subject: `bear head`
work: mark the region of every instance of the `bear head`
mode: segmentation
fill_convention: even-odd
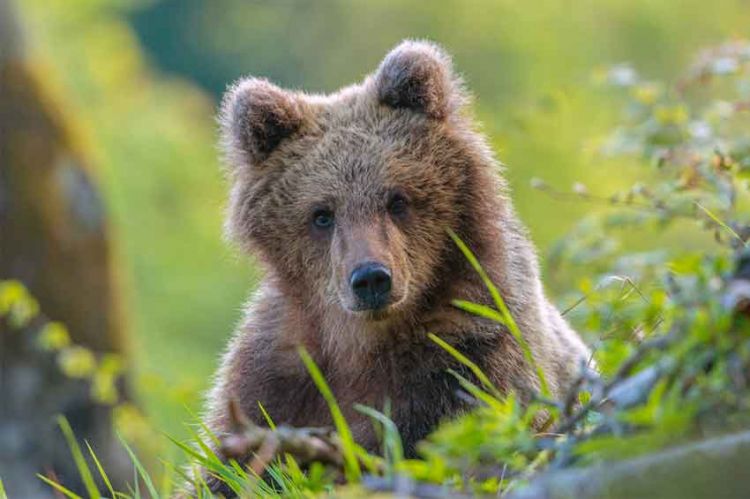
[[[307,309],[317,309],[329,314],[334,310],[366,322],[380,322],[390,318],[412,315],[427,306],[451,273],[451,259],[456,250],[446,229],[451,229],[468,242],[476,242],[475,219],[492,217],[503,186],[495,159],[465,110],[468,97],[446,54],[431,42],[405,41],[389,52],[376,71],[362,82],[330,95],[313,95],[282,89],[264,79],[244,78],[231,87],[224,98],[220,119],[223,146],[231,188],[226,228],[229,236],[263,261],[283,293]]]

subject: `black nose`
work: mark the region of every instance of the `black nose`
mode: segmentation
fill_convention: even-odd
[[[366,263],[356,268],[352,273],[350,279],[350,285],[362,308],[372,310],[381,308],[388,303],[391,287],[391,275],[389,270],[383,265],[376,263]]]

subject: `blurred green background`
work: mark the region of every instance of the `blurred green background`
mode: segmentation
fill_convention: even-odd
[[[214,112],[224,87],[242,74],[264,75],[282,86],[326,92],[360,79],[375,67],[384,54],[403,38],[429,38],[446,46],[476,97],[475,109],[507,170],[517,206],[542,253],[592,206],[552,199],[528,187],[533,176],[566,189],[579,180],[603,195],[643,173],[632,163],[606,164],[594,152],[598,140],[615,122],[611,97],[592,88],[591,76],[597,67],[628,60],[650,77],[661,78],[677,73],[699,48],[749,33],[750,1],[651,0],[547,1],[275,0],[20,0],[19,5],[30,50],[76,126],[76,137],[93,156],[114,230],[118,275],[125,305],[136,393],[156,429],[180,437],[190,410],[197,410],[220,354],[260,273],[254,263],[223,243],[221,226],[225,189],[217,158]],[[551,282],[552,291],[564,291],[567,283]]]

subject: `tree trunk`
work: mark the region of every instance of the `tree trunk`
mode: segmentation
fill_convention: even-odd
[[[91,174],[86,155],[72,135],[68,117],[63,115],[45,86],[44,73],[24,55],[18,23],[9,0],[0,0],[0,279],[14,279],[23,283],[37,300],[44,315],[67,326],[73,343],[87,348],[96,354],[108,352],[122,353],[121,322],[111,264],[109,239],[104,208]],[[0,475],[11,497],[48,497],[52,492],[34,474],[40,473],[55,477],[74,490],[83,491],[68,448],[55,421],[55,414],[65,414],[79,440],[86,439],[109,468],[110,478],[120,481],[132,475],[112,430],[112,408],[92,401],[89,380],[69,378],[60,371],[52,354],[43,352],[32,338],[38,331],[15,331],[0,319]]]

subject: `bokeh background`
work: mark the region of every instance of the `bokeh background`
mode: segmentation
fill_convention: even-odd
[[[750,2],[743,0],[673,0],[521,1],[497,0],[372,0],[17,0],[15,4],[28,56],[94,168],[93,173],[107,212],[133,395],[154,429],[181,438],[191,411],[197,411],[220,354],[238,320],[243,302],[258,281],[259,270],[250,257],[238,254],[222,240],[222,214],[225,192],[216,146],[215,110],[225,86],[243,74],[263,75],[282,86],[324,93],[358,80],[374,69],[385,53],[403,38],[427,38],[439,42],[450,52],[476,98],[474,108],[506,169],[516,204],[542,254],[592,206],[554,199],[530,188],[530,179],[537,177],[568,190],[576,181],[604,194],[642,174],[634,162],[603,160],[596,152],[598,141],[618,119],[612,97],[591,82],[599,67],[630,61],[650,78],[670,78],[689,61],[699,48],[749,33]],[[553,294],[564,292],[567,284],[550,276],[548,284]]]

